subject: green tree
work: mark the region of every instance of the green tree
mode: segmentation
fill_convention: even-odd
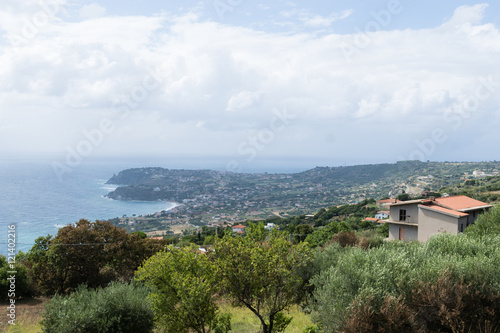
[[[286,236],[273,232],[269,240],[256,242],[250,237],[225,237],[214,245],[214,255],[218,266],[222,292],[230,298],[235,306],[243,306],[248,308],[259,318],[264,333],[278,332],[284,330],[291,320],[282,313],[291,305],[299,302],[304,281],[297,274],[301,267],[307,265],[311,258],[311,253],[306,243],[294,245],[287,241]]]
[[[486,236],[491,235],[500,235],[500,205],[496,205],[498,206],[493,207],[490,211],[483,214],[478,217],[474,224],[466,228],[466,234],[471,236],[478,237]]]
[[[265,229],[263,221],[258,223],[249,223],[248,228],[246,228],[246,237],[256,242],[264,241],[268,235],[268,231]]]
[[[314,230],[314,232],[308,235],[305,240],[312,247],[322,246],[332,238],[336,234],[341,231],[349,232],[351,229],[349,225],[343,221],[339,222],[334,221],[329,224],[323,228],[318,228]]]
[[[295,239],[300,242],[305,240],[307,236],[307,235],[311,234],[314,230],[309,224],[302,224],[297,226],[296,225],[294,233],[296,234]]]
[[[0,300],[5,301],[11,298],[16,298],[29,297],[32,293],[32,288],[31,283],[27,269],[22,262],[22,253],[15,256],[15,262],[10,264],[5,256],[0,255]],[[11,280],[12,271],[15,271],[15,280]],[[16,288],[11,288],[12,284]]]
[[[406,193],[405,192],[403,189],[403,193],[398,195],[397,198],[397,200],[403,201],[407,201],[410,200],[410,195]]]
[[[208,256],[200,254],[197,245],[178,249],[170,246],[163,251],[148,259],[137,271],[136,278],[150,286],[154,287],[155,291],[150,295],[157,321],[165,332],[180,333],[194,331],[199,333],[216,332],[227,332],[230,328],[230,319],[228,315],[220,314],[214,299],[217,289],[217,283],[216,268],[213,262],[209,261]]]
[[[90,222],[86,220],[81,220],[75,224],[60,229],[56,237],[49,236],[38,238],[30,251],[26,254],[25,261],[30,273],[34,285],[40,293],[50,295],[57,292],[64,294],[72,291],[82,283],[93,288],[105,285],[114,280],[128,280],[132,278],[135,270],[146,259],[163,248],[164,241],[145,239],[141,239],[139,235],[128,235],[126,231],[103,221]]]
[[[138,236],[140,239],[144,239],[147,238],[147,234],[142,231],[135,231],[137,232],[133,232],[132,235],[134,235],[134,234]]]

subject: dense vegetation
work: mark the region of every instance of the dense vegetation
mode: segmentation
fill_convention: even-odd
[[[138,285],[113,282],[107,288],[89,289],[82,286],[75,292],[67,296],[56,295],[47,306],[44,318],[42,322],[43,331],[47,333],[113,333],[117,332],[126,333],[147,333],[152,332],[154,321],[154,314],[150,303],[147,298],[150,290],[144,286]]]
[[[205,227],[206,235],[190,235],[175,247],[153,242],[138,234],[130,235],[106,223],[82,221],[63,230],[55,237],[44,237],[25,255],[19,255],[19,263],[27,273],[26,283],[33,292],[47,294],[60,293],[48,305],[43,323],[44,327],[77,327],[84,316],[89,318],[85,325],[114,325],[129,320],[122,313],[123,309],[137,309],[139,296],[150,301],[156,329],[167,332],[228,332],[231,326],[231,317],[220,308],[225,299],[235,306],[248,308],[261,323],[261,332],[281,332],[294,320],[285,311],[292,305],[299,304],[309,311],[317,327],[304,327],[304,332],[500,332],[500,205],[483,215],[462,234],[456,236],[444,234],[435,236],[426,243],[383,242],[381,226],[360,227],[360,215],[373,211],[373,202],[369,200],[361,204],[321,210],[312,217],[301,216],[293,218],[279,230],[266,231],[264,223],[248,224],[246,235],[234,235],[228,228],[216,232]],[[190,240],[213,244],[206,252],[200,252],[198,246],[190,245]],[[128,284],[133,277],[147,285],[148,289]],[[134,287],[135,292],[110,292],[106,290],[126,290]],[[126,329],[110,329],[109,332],[126,332]],[[111,281],[122,281],[103,289]],[[142,332],[147,332],[148,325],[144,323]],[[46,328],[47,332],[60,332],[55,329]],[[326,225],[312,227],[318,221]],[[81,250],[84,244],[88,252]]]
[[[92,288],[103,287],[115,280],[128,281],[133,277],[135,271],[143,261],[151,256],[164,247],[165,241],[141,238],[140,234],[129,234],[124,230],[113,226],[110,222],[81,220],[76,223],[60,229],[55,237],[49,236],[38,238],[32,248],[26,255],[21,255],[20,260],[28,269],[31,281],[36,292],[43,295],[64,294],[75,290],[79,285],[84,284]]]
[[[464,181],[459,182],[453,185],[444,187],[440,189],[440,192],[445,193],[452,195],[464,195],[472,197],[484,202],[496,202],[500,200],[500,176],[491,176],[478,179],[468,179]]]

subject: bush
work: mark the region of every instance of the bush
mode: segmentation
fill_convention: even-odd
[[[488,212],[480,215],[473,225],[466,228],[465,233],[471,236],[476,237],[481,237],[489,235],[500,235],[500,205],[497,205]]]
[[[97,332],[108,333],[143,333],[152,332],[154,321],[154,314],[148,299],[149,289],[140,285],[113,282],[107,288],[90,289],[80,286],[74,293],[64,297],[57,295],[46,305],[41,324],[44,332],[51,333],[93,333]]]
[[[500,294],[496,291],[489,290],[483,286],[475,286],[471,283],[467,284],[463,280],[457,281],[449,273],[445,273],[434,283],[419,282],[406,300],[401,295],[397,298],[390,295],[385,296],[381,306],[371,297],[356,300],[352,303],[350,312],[341,330],[343,333],[403,332],[488,332],[490,328],[500,327]]]
[[[358,237],[357,236],[354,232],[348,232],[342,231],[332,237],[332,241],[335,242],[339,243],[342,248],[349,246],[353,247],[356,246],[359,241]]]
[[[500,290],[500,237],[484,237],[478,238],[461,234],[457,236],[449,235],[439,235],[432,238],[426,243],[409,243],[389,242],[368,250],[352,247],[341,248],[339,244],[333,244],[315,257],[315,272],[320,272],[310,280],[314,286],[313,297],[313,317],[325,332],[337,332],[347,325],[354,329],[350,332],[404,332],[407,324],[412,322],[410,317],[406,324],[400,319],[406,316],[406,305],[422,318],[427,318],[425,312],[417,313],[414,309],[432,308],[434,312],[444,309],[443,315],[453,321],[447,327],[462,325],[456,318],[463,318],[466,329],[471,325],[467,320],[468,313],[472,313],[483,330],[488,321],[492,325],[494,316],[499,314],[495,306]],[[460,299],[466,303],[461,309],[446,308],[448,299],[452,299],[452,304],[459,304]],[[490,309],[482,312],[471,312],[476,303],[479,308]],[[440,285],[446,293],[440,295],[433,285]],[[439,318],[433,319],[429,317],[427,321],[441,323]],[[353,330],[363,324],[366,330]],[[436,304],[430,302],[431,296],[435,298]],[[427,290],[429,293],[427,298],[422,296]],[[453,294],[455,289],[459,294]],[[418,302],[418,297],[424,300]]]
[[[20,263],[21,259],[18,254],[16,257],[16,263],[14,264],[14,268],[10,268],[10,266],[5,256],[0,256],[0,300],[5,301],[11,298],[19,299],[20,298],[32,296],[32,287],[27,268],[22,264]],[[9,273],[9,271],[15,271],[15,297],[10,297],[9,294],[11,294],[10,287],[11,284],[9,279],[12,274]]]

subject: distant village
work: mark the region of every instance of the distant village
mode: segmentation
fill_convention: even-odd
[[[236,233],[243,232],[245,226],[241,224],[250,221],[261,221],[275,217],[285,218],[292,216],[303,215],[312,217],[319,208],[327,206],[326,201],[321,203],[317,200],[307,201],[309,193],[299,194],[296,201],[289,199],[285,201],[268,200],[273,196],[265,192],[270,190],[263,187],[257,187],[261,197],[257,200],[248,200],[249,197],[255,197],[255,192],[247,188],[227,189],[213,195],[201,194],[192,199],[186,199],[170,210],[142,216],[125,216],[113,219],[113,223],[132,231],[144,231],[150,237],[161,238],[165,236],[182,235],[199,231],[202,226],[218,228],[232,227]],[[435,178],[432,174],[423,176],[414,176],[411,181],[394,186],[388,194],[393,197],[376,201],[379,209],[373,216],[367,216],[363,221],[379,224],[389,223],[390,239],[421,240],[433,232],[446,231],[460,232],[477,218],[480,212],[491,207],[488,203],[469,198],[470,202],[466,202],[465,196],[451,196],[447,193],[442,193],[441,198],[420,199],[412,200],[413,197],[427,197],[434,192],[428,190]],[[499,175],[498,171],[487,172],[476,170],[470,173],[464,173],[460,178],[460,182],[468,183],[472,181]],[[366,186],[361,186],[338,204],[355,204],[367,196]],[[437,229],[429,231],[424,226],[430,218]],[[457,219],[451,229],[442,220]],[[407,201],[396,200],[396,196],[407,193]],[[399,210],[414,213],[406,217]],[[267,223],[266,228],[275,228],[278,226]],[[368,185],[376,188],[376,183]],[[280,186],[285,188],[294,184]],[[422,231],[417,232],[419,225]]]

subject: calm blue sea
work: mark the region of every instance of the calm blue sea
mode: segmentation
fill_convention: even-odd
[[[172,208],[175,204],[167,202],[128,202],[111,200],[103,196],[113,190],[115,186],[104,184],[112,175],[125,168],[137,166],[130,163],[88,163],[73,169],[59,180],[52,167],[51,162],[8,162],[2,161],[0,165],[0,235],[4,235],[0,240],[0,254],[6,255],[7,251],[7,237],[8,225],[16,223],[17,231],[17,250],[25,251],[30,249],[35,239],[40,236],[55,235],[60,227],[77,221],[82,218],[91,220],[112,218],[116,216],[152,213]]]
[[[129,168],[154,166],[172,168],[224,170],[228,159],[204,160],[193,159],[157,160],[140,159],[128,160],[108,160],[86,161],[59,179],[52,166],[53,160],[34,160],[2,159],[0,163],[0,236],[0,254],[7,254],[7,243],[8,225],[15,224],[17,228],[17,250],[26,251],[32,247],[34,240],[40,236],[55,235],[59,228],[82,219],[94,220],[99,219],[109,219],[114,217],[148,214],[172,208],[175,204],[167,202],[128,202],[111,200],[103,197],[116,187],[105,184],[108,179],[122,170]],[[298,172],[314,166],[280,159],[246,165],[245,172]]]

